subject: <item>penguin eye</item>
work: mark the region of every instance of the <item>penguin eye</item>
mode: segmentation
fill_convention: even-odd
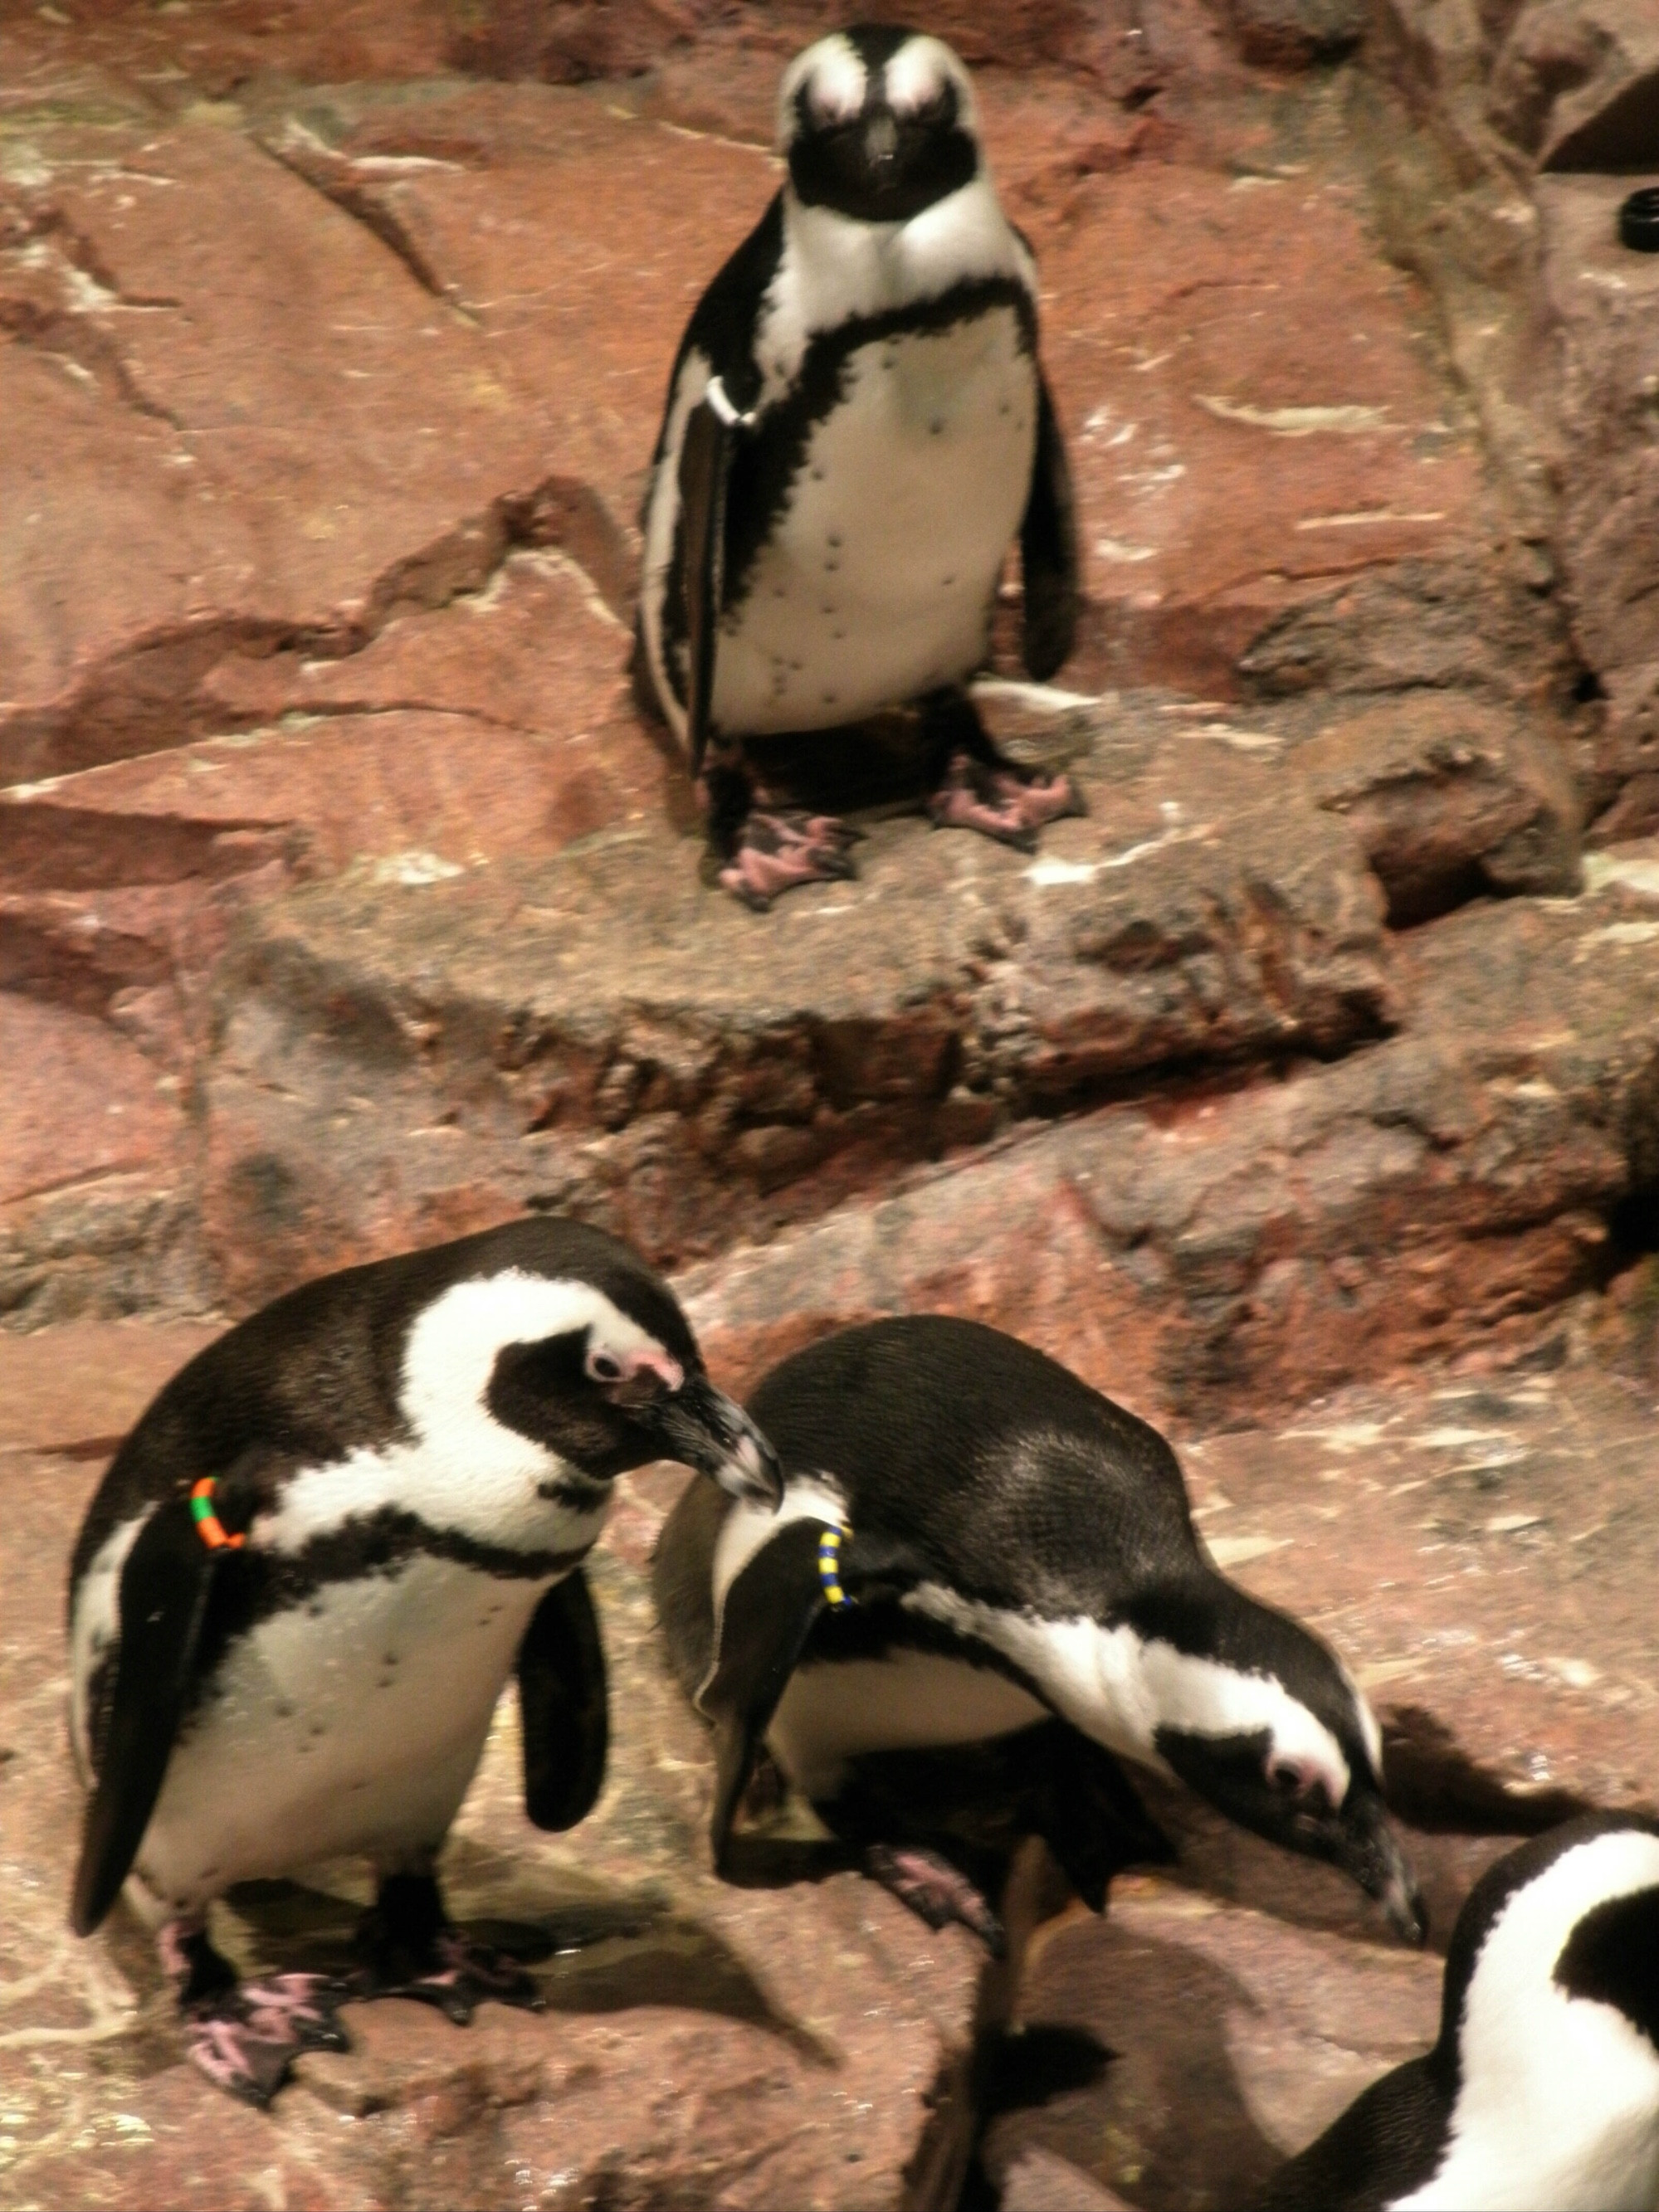
[[[1268,1770],[1268,1780],[1276,1791],[1285,1797],[1300,1800],[1313,1808],[1328,1804],[1328,1791],[1323,1778],[1310,1765],[1287,1759],[1272,1762]]]
[[[621,1380],[623,1373],[622,1363],[608,1352],[597,1349],[589,1352],[586,1364],[586,1372],[591,1380],[602,1383],[612,1383]]]

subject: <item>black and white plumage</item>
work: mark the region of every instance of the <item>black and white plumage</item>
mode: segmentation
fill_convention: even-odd
[[[728,888],[757,907],[792,883],[851,872],[841,824],[757,808],[742,740],[842,726],[893,706],[925,702],[938,823],[975,828],[1029,848],[1039,824],[1080,806],[1070,778],[1032,778],[996,755],[961,686],[986,659],[995,590],[1011,542],[1019,537],[1024,588],[1024,660],[1034,677],[1049,677],[1071,653],[1078,600],[1076,534],[1065,448],[1037,356],[1036,275],[1030,250],[1003,215],[984,160],[969,73],[940,41],[890,27],[856,26],[823,38],[791,64],[780,90],[779,145],[788,174],[757,228],[717,275],[695,311],[677,356],[642,514],[645,549],[635,671],[643,700],[665,717],[706,783],[713,839]]]
[[[1462,1907],[1448,1952],[1439,2038],[1432,2050],[1376,2081],[1316,2142],[1283,2167],[1257,2200],[1260,2212],[1650,2212],[1659,2201],[1659,1824],[1620,1814],[1590,1814],[1528,1841],[1490,1868]]]
[[[79,1934],[96,1928],[122,1888],[154,1925],[195,2024],[192,2056],[240,2094],[268,2097],[303,2042],[338,2040],[323,1992],[291,1976],[240,1996],[205,1939],[205,1907],[231,1885],[346,1854],[368,1857],[382,1882],[369,1932],[382,1979],[465,2015],[471,1993],[534,1994],[456,1947],[430,1877],[434,1861],[477,1765],[500,1690],[515,1668],[522,1696],[526,1808],[538,1826],[562,1830],[584,1816],[601,1786],[608,1725],[603,1656],[580,1565],[604,1524],[616,1475],[658,1457],[679,1459],[746,1496],[776,1502],[777,1463],[751,1421],[708,1382],[694,1339],[668,1287],[618,1240],[574,1222],[535,1218],[319,1279],[274,1302],[207,1347],[164,1386],[117,1454],[89,1508],[73,1555],[69,1595],[72,1748],[90,1794],[71,1916]],[[214,1476],[218,1522],[241,1546],[209,1548],[191,1515],[191,1484]]]
[[[1003,1333],[962,1320],[920,1316],[846,1328],[782,1363],[754,1393],[750,1407],[781,1454],[786,1492],[775,1517],[688,1490],[665,1526],[654,1567],[658,1607],[679,1678],[715,1728],[719,1774],[712,1831],[716,1865],[728,1867],[732,1819],[762,1747],[843,1838],[932,1848],[925,1828],[947,1791],[927,1771],[948,1746],[994,1743],[1079,1892],[1097,1909],[1114,1867],[1158,1852],[1118,1758],[1179,1777],[1225,1814],[1271,1840],[1345,1869],[1410,1937],[1424,1932],[1417,1887],[1383,1810],[1378,1729],[1364,1698],[1328,1647],[1294,1620],[1252,1600],[1215,1571],[1194,1535],[1179,1464],[1163,1437],[1055,1363]],[[828,1528],[841,1528],[839,1607],[819,1569],[818,1543]]]

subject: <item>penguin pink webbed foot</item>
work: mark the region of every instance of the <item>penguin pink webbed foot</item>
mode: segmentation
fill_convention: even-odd
[[[1086,814],[1086,807],[1075,781],[1067,773],[1048,777],[1029,775],[1006,764],[994,765],[959,749],[952,752],[945,775],[929,801],[928,811],[935,827],[969,829],[1028,853],[1036,851],[1037,830],[1054,820]]]
[[[807,883],[854,879],[857,872],[848,849],[863,834],[834,817],[811,814],[800,808],[750,811],[744,821],[732,857],[719,871],[720,884],[752,911],[764,913],[781,892]]]
[[[260,2109],[265,2109],[289,2075],[293,2061],[306,2051],[349,2051],[350,2039],[336,2016],[337,2008],[351,1994],[341,1984],[315,1973],[285,1973],[237,1986],[222,1995],[201,2000],[186,2009],[187,2049],[191,2062],[215,2084]]]
[[[347,2051],[351,2042],[337,2014],[351,1992],[342,1980],[313,1972],[285,1972],[239,1984],[230,1966],[213,1948],[202,1927],[174,1922],[162,1929],[157,1946],[165,1969],[178,1989],[190,2060],[216,2085],[261,2110],[268,2107],[300,2054],[309,2050]]]
[[[865,1860],[865,1872],[936,1930],[956,1922],[980,1938],[994,1958],[1002,1956],[1006,1944],[1002,1923],[977,1888],[942,1856],[917,1846],[893,1846],[878,1844],[867,1847]]]

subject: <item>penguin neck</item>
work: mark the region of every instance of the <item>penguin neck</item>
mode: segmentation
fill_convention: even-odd
[[[776,374],[793,378],[809,339],[846,325],[940,297],[959,284],[1011,277],[1035,294],[1035,274],[1030,258],[1006,221],[983,165],[973,179],[904,223],[869,223],[799,199],[788,182],[782,188],[783,252],[767,294],[754,347],[756,359],[766,365],[769,384]]]
[[[1328,1730],[1273,1675],[1218,1658],[1216,1651],[1248,1644],[1249,1620],[1261,1608],[1200,1561],[1188,1574],[1142,1600],[1133,1620],[1121,1615],[1100,1620],[1085,1613],[1052,1619],[969,1598],[939,1583],[922,1584],[902,1602],[1002,1655],[1060,1717],[1113,1753],[1168,1775],[1172,1771],[1158,1747],[1159,1732],[1172,1729],[1212,1738],[1266,1732],[1292,1755],[1302,1753],[1331,1771],[1335,1802],[1346,1796],[1348,1765]]]
[[[1555,1980],[1553,1968],[1579,1922],[1599,1904],[1659,1883],[1659,1837],[1626,1829],[1576,1845],[1512,1896],[1487,1933],[1455,2017],[1448,2022],[1434,2059],[1455,2078],[1449,2151],[1431,2180],[1403,2203],[1414,2207],[1545,2203],[1563,2208],[1650,2208],[1659,2196],[1659,2047],[1614,2005],[1576,1996]]]

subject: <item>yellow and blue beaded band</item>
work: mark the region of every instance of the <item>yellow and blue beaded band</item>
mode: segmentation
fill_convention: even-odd
[[[843,1607],[850,1602],[840,1580],[840,1555],[845,1531],[840,1527],[825,1528],[819,1542],[817,1561],[819,1576],[828,1603],[833,1609]]]
[[[228,1532],[218,1519],[213,1503],[217,1478],[208,1476],[200,1479],[193,1485],[190,1495],[191,1511],[199,1535],[209,1549],[241,1547],[246,1540],[244,1534]]]

